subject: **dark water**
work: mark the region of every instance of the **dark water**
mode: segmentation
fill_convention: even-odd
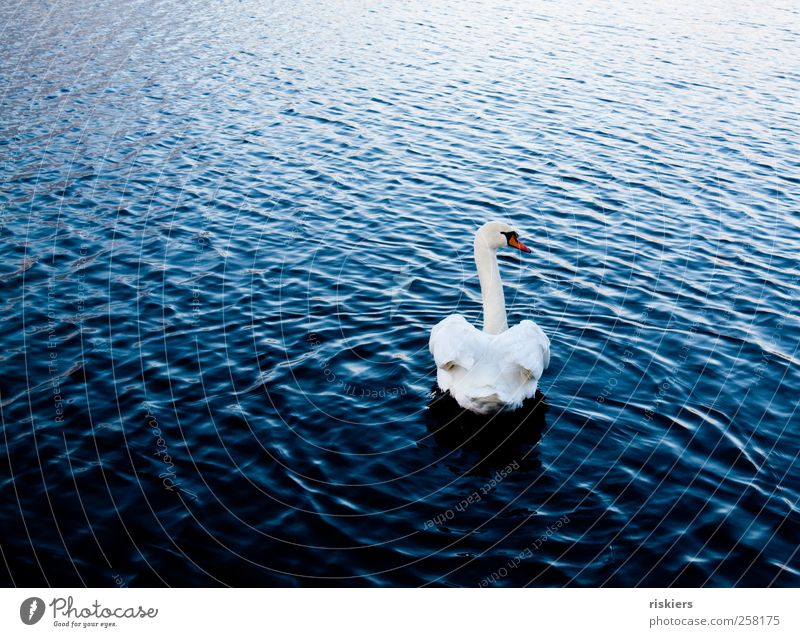
[[[236,2],[66,2],[2,3],[0,18],[2,236],[0,349],[2,583],[22,585],[749,585],[800,585],[800,470],[798,321],[800,11],[761,4],[665,3],[660,7],[453,2],[392,5]],[[511,322],[533,317],[552,339],[552,363],[539,386],[546,397],[522,417],[482,426],[441,417],[452,405],[427,406],[435,373],[426,345],[431,326],[454,310],[479,321],[479,289],[471,257],[472,232],[494,217],[513,221],[534,254],[500,258]]]

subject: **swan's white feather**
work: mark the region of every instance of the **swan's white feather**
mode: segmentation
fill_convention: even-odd
[[[505,334],[509,334],[508,339],[512,339],[515,345],[514,351],[511,355],[516,362],[533,378],[537,380],[541,377],[544,370],[549,366],[550,352],[550,344],[549,339],[537,324],[529,320],[523,320],[517,325],[510,328]],[[513,337],[508,333],[513,333]]]
[[[430,350],[434,358],[437,368],[448,370],[455,366],[467,369],[472,368],[475,363],[474,353],[468,344],[473,337],[474,328],[460,313],[449,316],[438,323],[432,330],[430,340]]]
[[[437,366],[437,380],[440,388],[449,392],[462,407],[478,413],[491,413],[503,408],[515,409],[521,406],[523,401],[534,396],[542,374],[549,364],[550,352],[549,339],[537,325],[528,319],[498,334],[488,334],[477,329],[461,315],[450,315],[432,329],[429,346]]]

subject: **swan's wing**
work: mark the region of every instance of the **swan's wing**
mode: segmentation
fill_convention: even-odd
[[[475,338],[476,328],[467,322],[463,315],[458,314],[449,316],[441,321],[432,329],[429,343],[429,347],[438,368],[449,372],[455,365],[466,369],[472,368],[475,363]]]
[[[503,347],[509,357],[523,369],[523,373],[530,378],[538,380],[549,365],[550,359],[550,340],[535,323],[529,320],[525,320],[501,334],[504,342]]]

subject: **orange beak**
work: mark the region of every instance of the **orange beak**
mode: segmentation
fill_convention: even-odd
[[[508,240],[508,245],[526,253],[532,253],[531,249],[524,245],[518,238],[514,236]]]

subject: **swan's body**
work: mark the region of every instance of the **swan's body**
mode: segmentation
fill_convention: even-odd
[[[437,381],[441,390],[449,392],[461,407],[480,414],[488,414],[503,409],[517,409],[527,399],[534,396],[542,374],[549,364],[550,352],[549,339],[535,323],[527,319],[508,329],[503,291],[496,255],[497,248],[508,245],[525,252],[531,252],[517,239],[517,234],[509,225],[502,222],[489,222],[479,229],[475,237],[475,259],[480,280],[484,313],[483,331],[479,331],[460,314],[450,315],[432,329],[429,346],[437,367]]]

